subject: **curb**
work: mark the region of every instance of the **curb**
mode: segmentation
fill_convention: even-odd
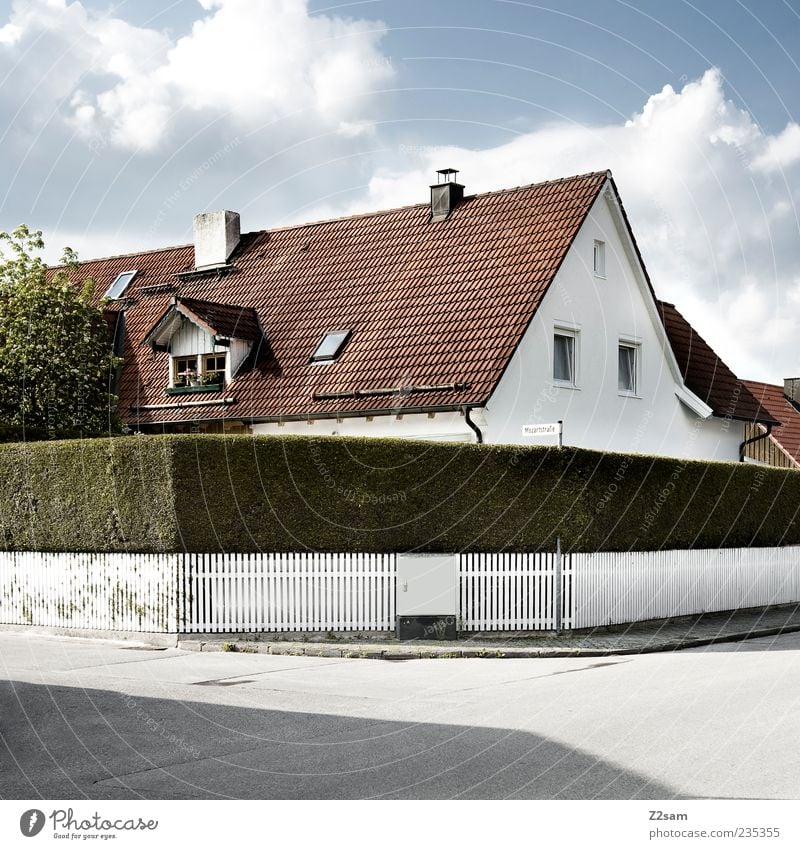
[[[796,624],[704,637],[673,640],[635,647],[603,648],[546,648],[518,649],[512,646],[467,648],[425,646],[419,649],[403,646],[381,648],[373,644],[351,644],[347,646],[324,644],[219,640],[210,641],[178,640],[177,647],[185,651],[206,652],[228,651],[232,653],[316,657],[331,657],[347,659],[367,659],[393,661],[416,659],[453,659],[457,658],[514,659],[581,657],[599,657],[667,652],[730,642],[735,642],[796,632],[800,632],[800,624]]]

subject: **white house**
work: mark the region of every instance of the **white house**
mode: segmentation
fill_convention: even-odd
[[[738,460],[744,455],[745,426],[761,423],[760,435],[777,423],[672,306],[657,301],[610,171],[470,196],[446,168],[426,204],[281,229],[240,234],[238,215],[226,211],[196,217],[194,245],[83,263],[79,273],[91,275],[109,295],[125,360],[119,385],[120,413],[131,428],[142,431],[242,431],[260,434],[346,435],[553,445],[558,437],[532,425],[562,422],[564,444],[681,457]]]

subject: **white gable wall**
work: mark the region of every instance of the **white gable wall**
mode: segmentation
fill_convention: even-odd
[[[679,386],[662,345],[668,344],[657,329],[658,317],[647,289],[632,250],[626,246],[616,222],[612,204],[604,193],[597,200],[486,408],[486,441],[494,443],[553,444],[553,437],[522,437],[523,424],[563,421],[564,444],[611,451],[626,451],[705,459],[738,460],[738,447],[744,436],[743,423],[712,417],[704,421],[677,399],[675,392]],[[553,334],[557,326],[577,331],[577,387],[562,387],[553,380]],[[618,342],[622,339],[639,343],[639,397],[625,397],[618,392]],[[595,276],[593,270],[594,240],[605,241],[605,280]]]
[[[211,336],[191,321],[184,319],[179,330],[173,335],[170,341],[170,352],[173,357],[181,357],[199,355],[215,352],[215,347]],[[220,351],[225,350],[220,347]]]

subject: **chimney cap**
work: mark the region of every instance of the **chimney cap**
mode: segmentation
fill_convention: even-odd
[[[451,168],[446,168],[436,170],[437,176],[437,184],[444,182],[456,182],[456,176],[460,172],[456,169]]]

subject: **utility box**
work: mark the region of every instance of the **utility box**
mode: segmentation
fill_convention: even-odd
[[[457,635],[456,624],[458,605],[459,557],[455,554],[397,554],[396,633],[398,639],[455,639]]]

